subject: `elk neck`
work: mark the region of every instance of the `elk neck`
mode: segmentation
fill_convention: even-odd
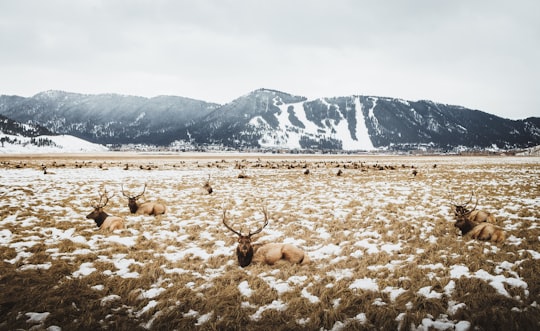
[[[251,244],[251,239],[247,236],[241,236],[238,241],[237,252],[238,261],[241,267],[245,267],[249,265],[251,262],[253,258],[254,252],[254,250]]]
[[[239,264],[241,267],[245,267],[249,265],[251,262],[253,258],[254,252],[252,247],[251,247],[246,251],[242,251],[239,246],[238,248],[237,246],[237,255]]]
[[[131,213],[136,213],[139,207],[138,204],[135,199],[130,198],[128,202],[128,206],[130,210]]]
[[[105,220],[109,215],[106,212],[102,211],[101,211],[94,220],[95,220],[96,225],[99,227],[101,227],[101,226]]]
[[[461,231],[462,235],[464,235],[471,231],[477,224],[467,219],[464,220],[455,222],[455,226],[458,227]]]

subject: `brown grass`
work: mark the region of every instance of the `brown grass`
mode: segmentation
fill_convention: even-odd
[[[496,158],[345,156],[262,156],[241,158],[250,178],[239,179],[233,156],[199,156],[193,159],[170,156],[137,157],[130,155],[100,155],[92,164],[88,156],[72,155],[55,160],[63,167],[47,167],[57,174],[44,177],[39,170],[40,162],[52,163],[53,159],[18,156],[0,169],[2,202],[0,214],[0,330],[44,328],[55,325],[63,329],[176,330],[328,330],[341,327],[346,330],[403,329],[421,325],[426,320],[470,323],[472,329],[531,330],[540,328],[540,267],[538,262],[540,233],[539,186],[540,163],[538,159]],[[270,212],[270,225],[253,239],[264,241],[294,241],[313,257],[310,265],[292,265],[282,261],[274,266],[254,265],[240,269],[233,255],[236,237],[221,225],[222,207],[226,206],[234,225],[246,231],[261,225],[263,204]],[[461,236],[453,224],[449,197],[465,201],[473,188],[480,196],[479,207],[496,213],[498,225],[508,231],[506,244],[485,243]],[[166,202],[169,213],[158,217],[130,215],[125,199],[118,193],[122,181],[129,187],[139,187],[149,180],[146,200]],[[85,217],[102,186],[116,193],[106,208],[109,214],[126,218],[126,229],[112,233],[100,231]],[[490,281],[474,275],[483,273],[524,283],[526,288],[506,282],[501,283],[508,295],[501,295]],[[42,324],[27,323],[27,312],[51,312]],[[378,289],[350,288],[355,280],[372,279]],[[202,195],[199,190],[210,173],[214,194]],[[451,277],[451,271],[458,265],[470,270],[467,277]],[[89,263],[96,270],[78,278],[73,274]],[[245,281],[252,294],[246,297],[238,286]],[[14,180],[21,171],[35,171],[22,180]],[[24,161],[30,169],[16,169],[13,164]],[[427,297],[420,293],[426,289],[440,297]],[[420,172],[416,178],[411,175],[412,165]],[[122,271],[139,275],[134,278],[124,277]],[[303,174],[305,163],[310,170],[309,176]],[[335,175],[338,168],[345,172],[341,177]],[[110,171],[97,168],[102,162]],[[140,170],[140,166],[151,166],[152,170]],[[131,239],[131,245],[117,241]],[[313,303],[306,294],[318,298]],[[127,162],[131,170],[122,170]]]

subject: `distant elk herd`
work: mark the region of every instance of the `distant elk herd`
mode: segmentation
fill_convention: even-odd
[[[261,210],[264,217],[262,225],[255,230],[245,234],[233,228],[228,220],[226,207],[223,209],[222,222],[223,226],[238,236],[238,243],[236,249],[236,253],[239,265],[244,268],[253,262],[272,265],[281,260],[296,264],[305,264],[311,261],[304,250],[294,245],[283,243],[252,243],[252,237],[261,232],[269,223],[268,212],[265,207]],[[452,209],[455,219],[454,226],[460,230],[462,235],[479,240],[500,243],[504,242],[506,238],[505,231],[496,225],[496,217],[492,213],[477,209],[479,200],[474,191],[466,202],[460,203],[451,200]],[[85,217],[93,219],[98,228],[111,231],[125,228],[125,221],[122,217],[112,216],[106,213],[104,209],[112,196],[105,191],[100,192],[98,202],[92,206],[94,210]],[[138,201],[146,192],[147,185],[145,183],[140,193],[135,194],[128,192],[121,184],[121,193],[127,199],[130,212],[134,214],[157,216],[167,213],[167,207],[162,202],[146,202],[142,203]],[[208,195],[213,193],[209,175],[207,179],[201,187],[201,191]],[[249,178],[240,166],[241,172],[238,178]],[[310,174],[308,167],[302,167],[306,175]],[[413,166],[413,175],[417,176],[417,170]],[[338,169],[338,176],[343,175],[343,171]],[[474,198],[474,205],[470,207]]]

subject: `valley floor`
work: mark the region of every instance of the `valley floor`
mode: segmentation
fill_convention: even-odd
[[[446,156],[409,157],[374,155],[313,155],[210,153],[161,154],[105,153],[99,154],[0,155],[0,330],[29,329],[71,330],[75,329],[268,330],[348,330],[361,329],[466,330],[470,329],[531,330],[540,328],[540,157],[468,157]],[[223,210],[227,210],[233,227],[247,232],[262,225],[262,206],[268,210],[270,223],[254,240],[261,242],[284,242],[303,247],[312,262],[306,266],[280,262],[272,266],[256,264],[241,269],[235,257],[236,236],[222,225]],[[478,208],[495,213],[497,226],[506,231],[506,242],[499,244],[478,241],[460,234],[454,226],[452,202],[468,202],[472,190],[479,197]],[[112,195],[105,211],[126,219],[126,229],[109,232],[97,228],[94,221],[86,218],[104,188]],[[168,213],[158,216],[130,215],[122,189],[138,193],[147,185],[143,200],[165,202]],[[208,179],[214,191],[209,195],[201,187]],[[43,174],[42,165],[46,165],[49,174]]]

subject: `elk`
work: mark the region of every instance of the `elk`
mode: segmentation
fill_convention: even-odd
[[[43,171],[44,174],[47,175],[53,175],[56,173],[48,171],[47,172],[47,167],[44,165],[41,166],[41,167]]]
[[[475,192],[473,191],[469,200],[467,203],[461,205],[453,203],[454,207],[454,211],[456,218],[456,223],[453,225],[461,230],[462,235],[470,234],[471,238],[485,241],[502,242],[505,240],[506,236],[505,232],[500,228],[493,224],[496,220],[493,214],[476,209],[478,202],[478,197],[472,210],[470,210],[465,207],[471,202]]]
[[[261,208],[264,215],[264,224],[256,230],[245,235],[240,232],[233,229],[227,222],[227,210],[224,208],[223,215],[223,223],[227,229],[238,235],[238,244],[236,250],[238,260],[240,267],[247,267],[252,262],[272,265],[280,260],[286,260],[292,263],[301,264],[305,264],[309,263],[309,258],[303,250],[291,244],[278,243],[252,244],[251,239],[252,236],[261,232],[268,224],[268,214],[266,208]]]
[[[107,204],[109,200],[112,196],[108,197],[105,189],[104,192],[100,194],[99,202],[93,206],[94,210],[85,217],[88,219],[93,219],[100,230],[101,229],[108,229],[111,231],[118,229],[124,229],[124,219],[120,217],[112,216],[108,215],[103,209]],[[103,202],[104,197],[105,201]]]
[[[243,168],[238,175],[238,178],[241,179],[247,179],[249,178],[249,174],[248,176]]]
[[[453,201],[451,202],[454,207],[454,213],[457,221],[464,220],[462,219],[467,219],[473,222],[479,223],[484,222],[496,223],[496,217],[491,213],[480,210],[476,210],[478,203],[478,199],[475,195],[475,191],[472,191],[469,201],[464,204],[458,204]],[[467,207],[472,201],[473,197],[477,198],[476,199],[474,207],[470,211]]]
[[[210,175],[208,175],[208,179],[203,186],[203,188],[208,194],[212,194],[213,190],[210,184]]]
[[[486,241],[492,241],[498,243],[505,241],[506,237],[505,231],[495,225],[487,222],[478,223],[465,218],[466,219],[459,220],[453,225],[461,230],[462,235],[470,234],[471,238]]]
[[[144,195],[147,184],[145,184],[142,193],[138,194],[139,195],[130,196],[124,192],[123,185],[122,186],[122,194],[128,198],[128,206],[132,214],[137,213],[147,215],[154,215],[154,216],[166,213],[166,207],[164,204],[155,202],[147,202],[140,204],[137,201],[140,197]]]

